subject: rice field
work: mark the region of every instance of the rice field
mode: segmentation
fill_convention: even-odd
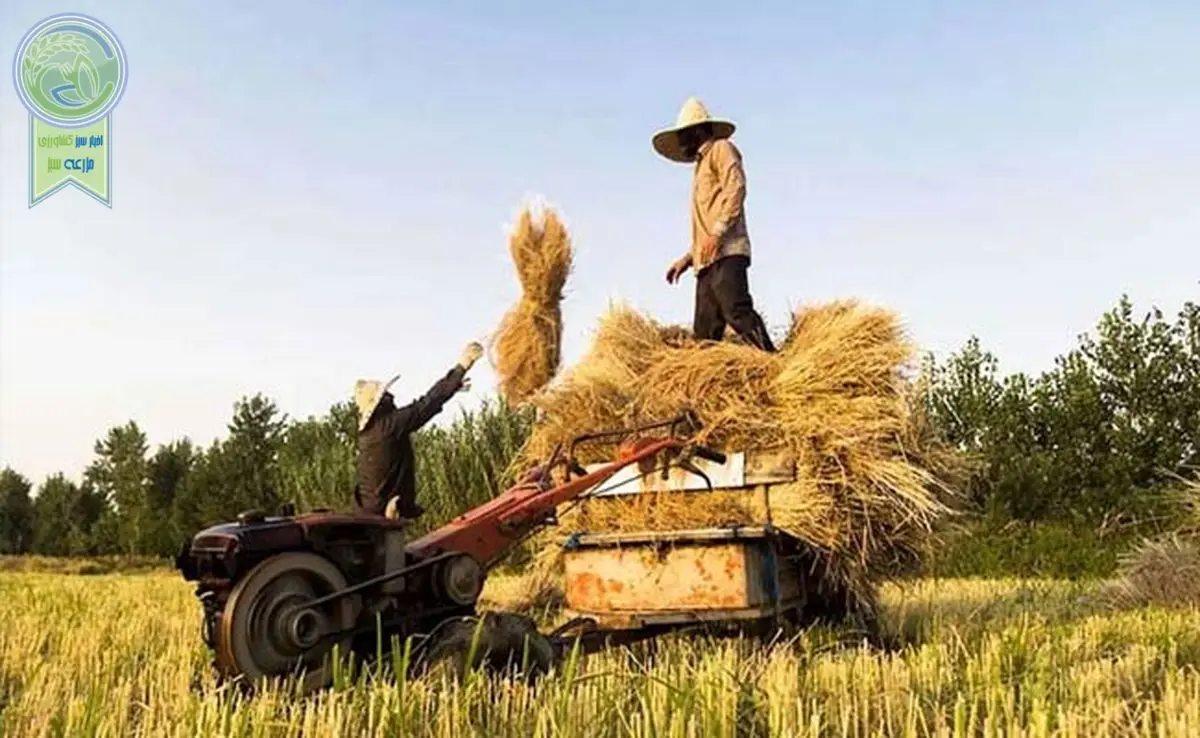
[[[832,632],[812,632],[788,644],[765,646],[738,641],[666,639],[655,648],[609,651],[564,665],[558,674],[533,686],[477,675],[460,684],[443,678],[397,682],[386,672],[340,675],[332,690],[307,698],[294,698],[284,687],[249,700],[214,688],[198,633],[198,613],[189,587],[170,572],[86,575],[0,572],[0,736],[64,736],[604,736],[1200,736],[1200,619],[1195,609],[1104,612],[1087,605],[1085,589],[1069,583],[986,580],[927,581],[885,587],[885,625],[904,645],[890,654],[843,642]],[[497,582],[489,597],[500,597],[511,582]]]

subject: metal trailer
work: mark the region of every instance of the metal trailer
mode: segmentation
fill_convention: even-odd
[[[812,554],[801,542],[772,526],[770,498],[772,486],[796,480],[795,466],[785,454],[728,453],[724,464],[694,458],[693,462],[708,479],[673,468],[665,477],[629,466],[586,495],[591,505],[618,504],[632,496],[668,491],[691,495],[732,494],[762,523],[744,526],[663,531],[575,534],[563,538],[567,622],[550,636],[561,639],[572,633],[579,637],[585,652],[689,628],[735,627],[769,631],[801,621],[808,597]]]

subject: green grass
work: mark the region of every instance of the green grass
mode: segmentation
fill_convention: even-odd
[[[17,572],[74,575],[92,575],[122,573],[146,573],[169,566],[170,562],[164,558],[149,556],[122,556],[68,557],[0,555],[0,572],[13,573]]]
[[[1117,569],[1120,556],[1139,541],[1136,534],[1102,536],[1082,526],[1070,526],[1050,521],[1034,524],[1010,523],[1006,525],[978,523],[946,541],[946,545],[923,564],[927,573],[945,577],[991,577],[1015,575],[1034,578],[1093,579],[1111,576]]]
[[[885,588],[885,625],[906,644],[893,654],[838,642],[834,632],[813,632],[793,643],[767,648],[740,641],[664,639],[657,649],[615,650],[588,657],[532,687],[481,676],[460,684],[438,679],[397,683],[389,673],[347,675],[327,692],[300,700],[281,688],[248,701],[215,688],[198,632],[198,609],[188,584],[167,572],[86,576],[8,571],[0,575],[0,729],[3,736],[353,736],[364,735],[465,736],[1001,736],[1200,736],[1200,612],[1150,609],[1113,613],[1087,610],[1081,584],[1009,580],[929,580]]]

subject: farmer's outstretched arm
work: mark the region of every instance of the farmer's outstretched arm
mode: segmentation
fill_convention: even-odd
[[[459,389],[463,385],[466,369],[457,364],[422,396],[416,400],[394,411],[393,421],[397,434],[416,432],[440,412],[444,406]]]
[[[441,411],[454,394],[467,386],[465,375],[482,354],[482,347],[476,343],[470,343],[465,349],[457,365],[450,370],[424,395],[415,401],[396,410],[393,416],[393,425],[396,433],[410,433],[420,429]]]

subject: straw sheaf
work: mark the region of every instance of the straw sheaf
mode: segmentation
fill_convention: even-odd
[[[1200,479],[1182,483],[1181,488],[1170,493],[1183,516],[1176,531],[1155,540],[1145,540],[1132,551],[1121,557],[1118,577],[1102,584],[1093,599],[1099,604],[1116,609],[1151,606],[1170,607],[1200,607]]]
[[[520,214],[510,237],[509,247],[522,289],[521,298],[504,316],[489,346],[489,359],[497,373],[499,392],[512,404],[521,404],[550,381],[559,369],[562,331],[561,305],[564,287],[572,269],[573,257],[569,233],[555,211],[547,209],[542,212],[541,223],[536,223],[531,208],[525,208]]]

